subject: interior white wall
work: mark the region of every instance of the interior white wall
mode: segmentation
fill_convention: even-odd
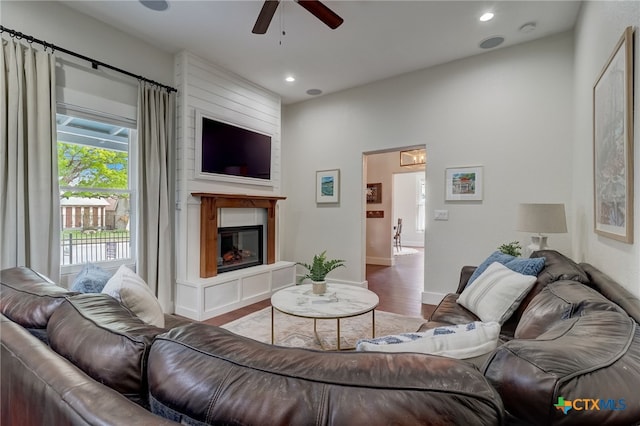
[[[1,4],[0,23],[6,27],[32,36],[125,70],[168,85],[173,83],[173,54],[162,50],[160,46],[154,46],[118,30],[100,21],[77,12],[62,3],[51,1],[22,1],[2,0]],[[132,84],[137,85],[137,79],[130,78]],[[57,52],[57,56],[66,57],[65,53]],[[113,75],[112,71],[102,70],[103,73]],[[90,69],[90,63],[83,63]],[[103,94],[108,97],[108,93]]]
[[[425,254],[425,290],[423,301],[433,303],[443,294],[455,289],[461,265],[479,263],[500,244],[514,240],[526,241],[530,236],[514,231],[517,203],[522,202],[571,202],[573,91],[573,36],[569,32],[517,46],[493,51],[473,57],[285,107],[283,113],[283,193],[288,195],[283,247],[285,258],[293,260],[306,259],[319,249],[327,249],[332,256],[347,259],[347,267],[335,272],[345,279],[365,281],[364,257],[365,229],[362,218],[364,209],[362,153],[411,145],[425,145],[430,158],[427,173],[427,224]],[[444,168],[467,165],[484,165],[485,193],[483,202],[444,202]],[[341,168],[341,202],[335,207],[316,206],[314,192],[315,170]],[[554,247],[571,256],[570,236],[566,234],[549,238]],[[449,220],[434,222],[433,209],[449,209]]]
[[[640,224],[638,220],[640,212],[640,149],[637,149],[640,138],[640,46],[639,40],[640,22],[640,2],[636,1],[590,1],[583,3],[575,33],[575,64],[574,97],[575,112],[573,157],[576,165],[573,172],[573,189],[574,199],[572,215],[575,217],[572,244],[577,259],[594,265],[609,275],[636,295],[640,296]],[[593,86],[627,25],[635,27],[635,64],[634,139],[636,148],[634,154],[635,171],[634,184],[635,191],[634,198],[634,244],[626,244],[595,234],[593,230],[593,143],[592,94]]]

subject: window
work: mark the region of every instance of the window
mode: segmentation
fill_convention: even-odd
[[[135,143],[136,132],[133,125],[125,119],[64,110],[67,114],[57,114],[57,137],[61,216],[61,266],[98,262],[119,261],[134,258],[133,246],[135,229],[133,217],[135,203],[133,187],[132,147]]]

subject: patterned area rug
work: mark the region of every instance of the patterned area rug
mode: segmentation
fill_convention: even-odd
[[[318,339],[314,334],[313,319],[302,318],[287,315],[275,310],[274,322],[275,332],[275,345],[316,349],[333,350],[337,349],[337,323],[336,319],[328,320],[317,320]],[[268,307],[226,324],[221,327],[238,334],[266,343],[271,343],[271,307]],[[407,332],[415,332],[426,320],[422,318],[411,317],[375,310],[376,337]],[[353,349],[359,338],[371,338],[372,328],[372,314],[368,313],[360,316],[340,320],[341,336],[341,349]]]

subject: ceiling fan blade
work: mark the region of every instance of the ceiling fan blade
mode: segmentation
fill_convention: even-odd
[[[298,4],[299,4],[307,10],[332,29],[336,29],[338,27],[343,23],[343,19],[330,9],[318,0],[296,0]]]
[[[265,34],[271,22],[277,8],[279,4],[279,0],[268,0],[264,2],[264,3],[253,28],[252,33],[257,34]]]

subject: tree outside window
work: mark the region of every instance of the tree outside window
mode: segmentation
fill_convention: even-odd
[[[62,248],[61,265],[68,265],[127,259],[131,258],[131,185],[129,161],[130,140],[135,131],[125,126],[116,125],[106,122],[68,115],[58,114],[57,118],[58,132],[58,160],[62,229],[61,240]]]

